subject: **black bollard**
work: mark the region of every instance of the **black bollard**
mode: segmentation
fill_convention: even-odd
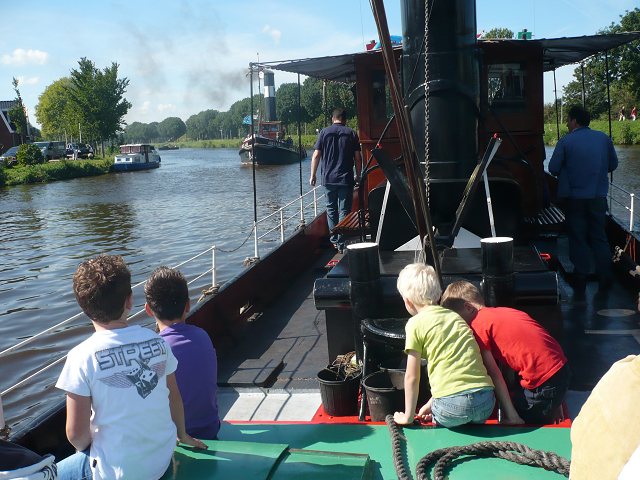
[[[356,358],[358,362],[363,361],[364,357],[364,346],[362,334],[362,323],[365,318],[375,318],[379,315],[382,304],[382,289],[380,279],[379,252],[378,244],[366,242],[347,245],[350,277],[350,297],[351,301]],[[361,388],[361,403],[359,420],[364,421],[366,408],[366,399],[365,390]],[[368,373],[363,371],[363,377]]]
[[[493,237],[481,239],[482,267],[482,292],[486,306],[491,307],[514,307],[516,298],[514,268],[513,265],[513,239],[509,237]]]

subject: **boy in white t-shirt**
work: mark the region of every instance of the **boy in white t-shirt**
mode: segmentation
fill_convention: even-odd
[[[58,464],[59,480],[110,479],[143,480],[157,480],[164,474],[170,462],[177,441],[199,448],[207,448],[204,443],[189,436],[185,431],[183,405],[174,375],[178,363],[167,343],[150,329],[127,325],[127,317],[133,306],[131,275],[123,258],[118,256],[101,255],[80,263],[74,276],[73,285],[76,298],[83,311],[92,321],[96,331],[92,336],[71,350],[56,386],[67,392],[67,416],[66,431],[68,439],[78,452]]]

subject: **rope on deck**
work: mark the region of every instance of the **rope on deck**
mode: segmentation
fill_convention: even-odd
[[[534,450],[525,445],[514,442],[489,441],[463,446],[454,446],[433,451],[422,458],[416,468],[416,474],[417,480],[428,480],[426,469],[434,463],[433,476],[434,480],[445,480],[445,471],[449,463],[459,457],[473,455],[477,457],[496,457],[511,461],[519,464],[540,467],[561,474],[568,478],[570,469],[570,461],[552,452],[546,452],[539,450]],[[401,436],[392,415],[387,415],[386,420],[391,435],[394,465],[399,480],[407,480],[408,478],[401,454],[400,443]]]

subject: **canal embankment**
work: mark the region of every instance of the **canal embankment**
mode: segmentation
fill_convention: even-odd
[[[114,161],[114,156],[107,156],[104,158],[88,160],[81,159],[76,161],[64,159],[36,165],[16,166],[0,167],[0,186],[10,186],[26,184],[43,183],[54,181],[65,180],[82,177],[96,176],[106,174],[110,171]]]
[[[611,121],[611,132],[612,140],[615,145],[640,145],[640,121],[625,120],[623,121]],[[545,124],[544,141],[545,145],[556,146],[558,139],[558,129],[556,123]],[[607,120],[597,121],[592,120],[589,126],[592,130],[597,130],[609,134],[609,123]],[[560,138],[568,134],[568,129],[566,125],[566,118],[559,124]]]

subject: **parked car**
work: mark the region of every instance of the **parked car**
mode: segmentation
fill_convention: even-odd
[[[63,142],[57,141],[44,141],[42,142],[37,142],[34,144],[41,148],[42,153],[46,160],[56,159],[65,156],[66,150]]]
[[[93,150],[90,145],[82,143],[73,143],[67,145],[66,153],[66,157],[70,158],[74,158],[74,150],[76,153],[78,158],[93,158],[94,154]]]
[[[18,163],[17,162],[17,152],[19,148],[19,146],[14,146],[16,147],[13,147],[8,150],[4,154],[0,155],[0,163],[2,163],[6,165],[10,165]]]

